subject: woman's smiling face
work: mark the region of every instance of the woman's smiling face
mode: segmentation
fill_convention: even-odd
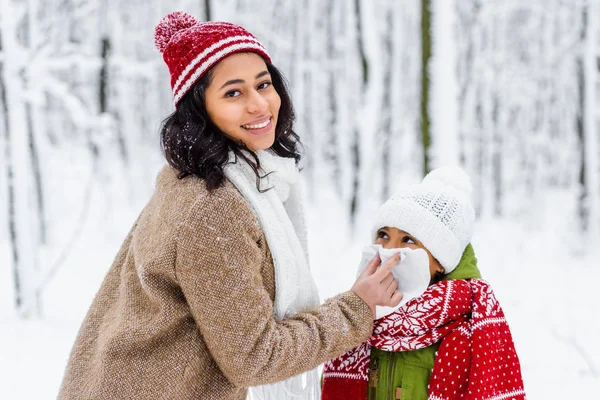
[[[219,62],[211,71],[211,81],[206,90],[205,99],[207,112],[212,121],[221,131],[234,140],[243,142],[250,150],[263,150],[271,147],[275,139],[275,132],[281,100],[279,95],[273,86],[266,64],[260,56],[254,53],[238,53],[229,56]]]
[[[425,250],[429,258],[429,267],[432,280],[438,271],[443,271],[443,267],[439,263],[432,255],[427,248],[424,247],[423,244],[411,235],[404,231],[393,227],[382,227],[377,231],[375,241],[374,243],[381,245],[384,249],[402,248],[421,249]]]

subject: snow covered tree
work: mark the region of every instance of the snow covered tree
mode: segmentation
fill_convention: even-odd
[[[581,144],[581,164],[579,177],[581,185],[581,195],[579,199],[579,216],[582,230],[589,235],[592,240],[596,240],[599,236],[600,228],[600,92],[600,30],[599,26],[600,6],[600,1],[589,1],[583,8],[582,12],[581,35],[581,43],[577,63],[579,98],[579,105],[580,111],[577,117],[577,130]]]
[[[581,146],[576,122],[579,114],[578,63],[582,49],[582,32],[585,1],[574,2],[550,1],[543,3],[500,2],[473,0],[456,2],[457,22],[456,36],[459,96],[458,121],[461,158],[474,178],[478,208],[482,216],[502,216],[521,221],[531,227],[543,227],[565,228],[568,220],[575,217],[577,201],[571,194],[578,192],[581,157]],[[564,219],[547,219],[559,195],[566,210]]]
[[[40,315],[44,291],[70,255],[92,213],[103,215],[107,225],[117,225],[118,211],[127,206],[141,207],[151,192],[157,166],[162,164],[158,136],[160,121],[173,109],[167,69],[153,43],[154,26],[166,13],[180,9],[205,20],[228,20],[242,25],[258,36],[288,79],[297,116],[296,129],[307,149],[303,164],[310,206],[323,211],[323,223],[342,221],[339,230],[361,236],[376,206],[404,185],[419,181],[428,170],[447,163],[462,163],[474,180],[476,207],[481,218],[505,218],[535,229],[568,229],[576,225],[573,242],[600,235],[600,0],[530,2],[481,0],[416,0],[403,2],[388,0],[297,0],[148,1],[82,0],[40,1],[0,0],[0,248],[5,249],[12,269],[15,304],[21,317]],[[559,201],[564,210],[559,217],[552,213]]]
[[[32,42],[31,33],[33,26],[31,15],[33,11],[24,4],[3,0],[0,4],[0,15],[12,17],[0,17],[0,34],[2,54],[0,61],[0,97],[3,123],[5,166],[7,174],[7,217],[14,286],[15,307],[21,317],[26,318],[39,315],[40,309],[40,300],[38,284],[39,270],[38,247],[40,243],[39,221],[44,217],[36,213],[40,208],[34,204],[38,198],[34,195],[35,181],[35,146],[33,133],[31,108],[26,101],[27,90],[32,82],[27,70],[28,52]]]

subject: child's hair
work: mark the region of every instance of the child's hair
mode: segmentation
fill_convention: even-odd
[[[412,235],[423,244],[440,263],[446,274],[455,269],[459,262],[464,250],[471,240],[473,232],[475,213],[471,198],[472,188],[469,177],[459,166],[444,166],[431,171],[420,184],[414,185],[401,190],[394,195],[378,209],[373,231],[385,226],[400,229]]]

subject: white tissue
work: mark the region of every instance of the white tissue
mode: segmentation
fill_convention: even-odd
[[[394,307],[390,307],[376,306],[376,319],[390,314],[405,304],[411,299],[422,295],[428,287],[430,281],[429,258],[425,250],[421,249],[402,248],[390,249],[385,249],[380,245],[373,244],[364,247],[362,251],[362,259],[358,269],[358,275],[365,269],[369,261],[379,252],[382,264],[395,254],[400,253],[401,257],[400,262],[393,268],[392,273],[394,277],[398,282],[398,290],[403,294],[403,298],[398,306]]]

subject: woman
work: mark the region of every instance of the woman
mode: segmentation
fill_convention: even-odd
[[[250,386],[256,398],[284,399],[293,396],[317,399],[319,386],[313,369],[328,359],[339,355],[369,338],[375,305],[396,305],[402,297],[390,272],[394,259],[376,270],[380,260],[376,257],[350,290],[319,305],[318,294],[307,264],[305,234],[297,166],[300,143],[292,128],[293,110],[283,79],[260,42],[242,27],[224,22],[201,23],[181,12],[168,14],[157,26],[155,42],[169,68],[176,110],[162,126],[162,143],[169,165],[158,174],[155,192],[123,244],[84,321],[71,354],[59,399],[244,399]]]
[[[471,188],[468,176],[459,167],[441,167],[428,174],[421,184],[401,190],[379,209],[374,226],[375,245],[366,248],[364,253],[378,252],[383,260],[400,251],[402,260],[393,270],[405,299],[397,306],[392,308],[378,308],[374,331],[368,342],[324,365],[323,400],[441,399],[525,399],[519,362],[504,314],[489,285],[481,279],[471,244],[475,214],[470,199]]]

